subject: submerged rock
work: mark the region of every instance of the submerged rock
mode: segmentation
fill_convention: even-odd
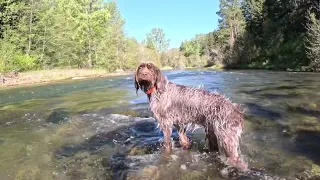
[[[57,124],[65,122],[68,120],[69,113],[67,109],[63,108],[60,108],[53,110],[53,112],[51,112],[51,113],[47,118],[47,122],[55,124]]]
[[[311,171],[313,175],[318,176],[320,177],[320,166],[315,164],[312,165],[312,170]]]
[[[288,111],[291,112],[303,114],[308,116],[312,116],[317,118],[320,119],[320,111],[315,108],[318,107],[314,104],[315,105],[306,105],[294,106],[290,106],[289,104],[288,109]]]
[[[15,176],[15,180],[26,180],[24,179],[36,180],[40,178],[40,168],[37,166],[29,166],[31,167],[26,167],[21,169],[17,172]]]
[[[182,164],[180,167],[180,169],[185,170],[187,169],[186,165]]]

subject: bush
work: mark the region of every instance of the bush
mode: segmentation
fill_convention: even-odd
[[[3,40],[0,40],[0,72],[7,72],[11,70],[12,70],[11,63],[12,62],[14,61],[14,58],[16,51],[17,53],[16,48],[14,45]]]
[[[18,71],[24,71],[33,70],[37,68],[36,57],[29,56],[24,54],[20,51],[18,51],[16,47],[11,43],[4,40],[0,40],[0,70],[1,72]]]
[[[19,54],[17,55],[16,55],[13,62],[13,66],[15,70],[20,71],[26,71],[38,69],[37,68],[36,58],[28,55],[23,54]]]

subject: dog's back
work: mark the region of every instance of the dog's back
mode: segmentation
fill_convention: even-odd
[[[178,123],[192,123],[203,124],[205,120],[211,119],[211,121],[218,120],[223,117],[224,120],[227,116],[232,120],[236,114],[242,120],[241,113],[242,113],[240,108],[222,95],[204,90],[202,89],[189,87],[172,83],[168,83],[164,92],[160,94],[154,96],[151,100],[151,110],[155,113],[160,113],[160,117],[166,117],[163,119],[172,119],[173,124]]]

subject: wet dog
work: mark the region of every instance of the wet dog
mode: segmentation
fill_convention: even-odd
[[[222,95],[214,93],[201,89],[188,87],[171,82],[163,75],[158,67],[152,61],[138,64],[135,74],[135,85],[136,91],[141,90],[147,94],[150,104],[150,108],[158,122],[160,127],[164,135],[163,149],[170,153],[172,149],[171,137],[173,125],[176,127],[179,135],[179,141],[182,147],[186,149],[190,146],[190,142],[186,134],[187,128],[191,125],[200,125],[204,127],[209,145],[210,151],[219,151],[220,155],[225,158],[225,163],[235,167],[243,171],[247,169],[247,164],[240,158],[240,147],[239,143],[243,129],[244,117],[243,112],[239,105],[233,103]]]

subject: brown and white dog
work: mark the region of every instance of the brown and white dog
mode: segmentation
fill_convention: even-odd
[[[242,110],[239,105],[233,103],[222,95],[195,88],[188,87],[170,82],[161,72],[159,68],[152,62],[139,63],[135,75],[135,87],[137,92],[140,89],[146,93],[150,102],[150,108],[158,122],[160,127],[163,132],[164,136],[163,148],[168,152],[172,151],[171,137],[173,125],[176,127],[179,135],[179,141],[182,147],[186,149],[191,145],[186,133],[187,126],[191,124],[195,124],[203,126],[205,128],[206,136],[209,142],[209,149],[212,151],[219,151],[220,155],[226,159],[225,163],[243,171],[247,170],[247,164],[240,158],[240,147],[239,143],[243,129],[244,118]]]

